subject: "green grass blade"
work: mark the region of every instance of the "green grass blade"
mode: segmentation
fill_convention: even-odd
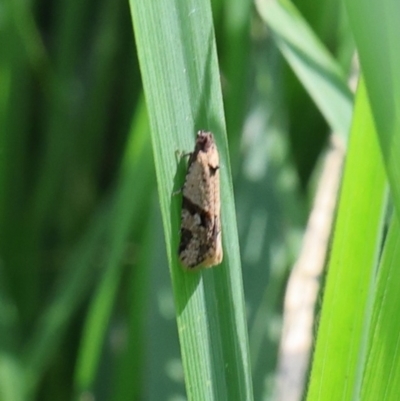
[[[24,387],[20,385],[24,379],[24,373],[23,369],[20,365],[19,361],[13,356],[1,350],[0,353],[0,399],[3,401],[21,401],[26,400],[24,391],[25,391]]]
[[[357,399],[360,389],[362,374],[362,367],[365,361],[364,346],[370,318],[368,308],[371,297],[370,291],[380,250],[383,219],[386,202],[386,180],[383,167],[380,161],[380,155],[373,122],[364,85],[360,81],[354,119],[345,170],[331,255],[313,364],[307,401],[326,400],[327,393],[332,400],[348,400]]]
[[[224,40],[230,45],[219,48],[219,59],[221,62],[221,69],[224,73],[224,77],[227,83],[227,89],[224,93],[224,98],[227,128],[229,136],[229,147],[232,163],[238,160],[237,153],[240,147],[241,135],[248,103],[249,83],[250,54],[251,50],[249,30],[252,13],[252,2],[239,0],[231,0],[228,2],[224,2],[222,11],[224,16],[223,33]],[[235,165],[232,170],[235,172]]]
[[[26,380],[28,393],[36,390],[37,386],[55,351],[61,342],[73,313],[84,299],[95,279],[93,263],[98,255],[101,243],[109,223],[109,205],[107,202],[98,212],[82,237],[75,250],[72,251],[70,256],[66,263],[65,269],[56,289],[54,299],[40,317],[32,334],[29,342],[25,345],[22,355],[22,361],[26,371]]]
[[[389,230],[378,275],[378,279],[372,318],[370,340],[368,351],[368,355],[364,377],[361,400],[370,401],[379,399],[386,400],[396,400],[400,391],[400,360],[399,355],[400,333],[400,321],[398,317],[398,307],[400,300],[399,284],[400,280],[400,231],[398,220],[394,215],[391,226]]]
[[[256,0],[257,8],[261,16],[271,29],[277,44],[282,53],[298,77],[333,130],[342,136],[346,142],[350,127],[352,112],[353,98],[340,67],[321,42],[292,3],[286,0],[276,1]]]
[[[107,332],[110,318],[113,310],[114,302],[118,292],[123,266],[122,260],[126,249],[127,242],[132,230],[137,234],[142,228],[148,214],[147,202],[148,196],[155,189],[154,174],[149,136],[149,130],[144,100],[142,100],[136,121],[132,126],[130,140],[126,148],[126,152],[123,162],[118,185],[115,192],[115,201],[112,211],[112,218],[108,242],[111,249],[105,258],[105,270],[89,310],[88,316],[84,330],[75,376],[76,387],[78,391],[83,391],[88,389],[92,386],[99,368],[98,364],[104,346],[103,342]]]
[[[350,22],[354,35],[358,51],[372,110],[374,117],[390,185],[397,213],[400,217],[400,91],[400,76],[399,72],[400,60],[400,48],[399,44],[400,32],[399,16],[400,12],[400,2],[396,0],[387,0],[383,2],[365,2],[361,0],[347,0],[345,3],[347,7]]]
[[[136,256],[137,260],[130,275],[128,297],[129,303],[126,339],[126,346],[121,353],[116,363],[113,381],[113,401],[120,401],[142,399],[152,401],[144,391],[151,389],[160,393],[156,399],[167,398],[167,392],[160,380],[156,381],[149,380],[144,374],[148,365],[145,357],[149,348],[149,338],[151,334],[148,329],[149,322],[154,320],[149,312],[148,303],[150,296],[159,292],[153,286],[151,281],[152,267],[149,261],[154,255],[153,249],[156,244],[153,240],[154,236],[154,210],[158,211],[157,216],[159,216],[159,212],[155,206],[156,197],[152,196],[152,202],[147,204],[150,214],[149,218],[150,224],[146,225],[142,231],[141,245]],[[149,357],[156,365],[159,372],[165,373],[161,367],[166,365],[160,359],[160,355],[152,348]],[[164,332],[158,329],[152,334],[158,338],[157,343],[163,346],[157,333],[163,332],[164,338],[170,339]],[[157,383],[156,387],[148,384],[148,383]],[[166,272],[167,279],[168,281],[168,272]],[[161,224],[159,219],[157,224]],[[176,336],[172,338],[176,340]]]
[[[159,0],[150,2],[131,0],[130,5],[151,127],[160,202],[176,307],[177,318],[188,400],[252,400],[252,395],[245,314],[235,213],[219,76],[210,4],[204,0],[174,1]],[[184,167],[176,158],[176,150],[189,151],[193,149],[195,132],[199,129],[207,129],[214,132],[220,153],[221,164],[222,227],[225,256],[223,264],[216,268],[191,274],[183,271],[177,260],[178,239],[180,215],[180,197],[171,195],[182,185]]]

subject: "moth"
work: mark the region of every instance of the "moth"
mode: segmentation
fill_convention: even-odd
[[[198,131],[195,147],[189,158],[187,172],[182,192],[182,203],[179,254],[179,258],[183,266],[190,270],[202,267],[210,267],[220,264],[223,258],[223,252],[221,238],[220,200],[219,163],[219,156],[216,144],[212,132]]]

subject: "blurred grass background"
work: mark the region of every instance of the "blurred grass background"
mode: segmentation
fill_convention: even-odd
[[[149,125],[128,1],[36,0],[6,0],[0,4],[0,399],[8,401],[31,400],[185,400],[186,396],[171,285],[159,204]],[[353,98],[346,86],[355,49],[343,4],[333,0],[296,0],[294,12],[288,2],[278,11],[263,1],[215,0],[211,2],[222,86],[237,217],[247,318],[254,400],[273,400],[285,285],[298,254],[331,129],[348,126]],[[296,54],[282,28],[305,34],[303,43],[312,56],[314,47],[323,46],[334,57],[321,59],[331,74],[328,81],[339,99],[336,104],[315,100],[317,72],[296,69]],[[307,31],[287,21],[275,26],[269,16],[284,18],[284,7],[296,25],[307,20]],[[325,114],[328,109],[339,110],[335,116]],[[347,130],[338,133],[346,138]]]

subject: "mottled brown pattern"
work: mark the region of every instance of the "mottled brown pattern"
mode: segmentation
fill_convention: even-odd
[[[198,131],[195,148],[189,159],[187,173],[183,189],[183,195],[181,219],[181,239],[179,247],[179,257],[182,264],[190,270],[201,267],[211,267],[221,263],[223,256],[221,240],[220,207],[219,170],[219,154],[212,133],[204,131]]]

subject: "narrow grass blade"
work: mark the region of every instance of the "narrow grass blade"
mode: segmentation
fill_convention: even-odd
[[[75,384],[78,391],[83,391],[88,389],[93,385],[96,375],[105,337],[107,332],[110,318],[120,282],[123,264],[121,261],[124,255],[128,239],[133,230],[137,233],[142,228],[148,214],[147,200],[149,195],[155,190],[154,172],[151,154],[150,140],[148,136],[149,130],[144,100],[142,100],[137,117],[132,125],[130,140],[127,147],[120,174],[120,178],[115,193],[115,201],[112,208],[112,219],[108,236],[110,250],[106,257],[105,270],[90,307],[83,335],[75,376]]]
[[[231,159],[233,163],[238,160],[237,153],[240,147],[241,134],[243,126],[248,103],[249,83],[250,53],[251,51],[249,31],[252,14],[252,2],[239,0],[232,0],[223,2],[224,28],[223,36],[226,43],[230,46],[222,46],[219,50],[219,60],[221,60],[221,68],[225,75],[227,89],[224,93],[226,120],[229,138]],[[235,172],[235,165],[232,170]]]
[[[340,67],[300,14],[292,3],[286,0],[275,1],[267,0],[257,0],[256,5],[261,16],[271,29],[277,44],[279,48],[299,79],[302,83],[333,130],[342,136],[346,143],[351,121],[353,98]]]
[[[54,299],[39,318],[30,340],[25,346],[22,353],[22,362],[25,368],[27,388],[28,394],[35,391],[54,351],[61,342],[71,316],[80,304],[92,285],[95,278],[93,264],[99,252],[101,241],[109,223],[109,205],[105,204],[99,211],[83,236],[75,250],[71,254],[69,259],[66,263],[65,270],[56,289]]]
[[[350,400],[357,399],[361,387],[362,367],[365,363],[366,335],[369,329],[371,292],[375,278],[375,271],[381,245],[383,221],[386,202],[386,180],[381,160],[372,117],[364,84],[360,82],[358,92],[354,119],[345,170],[331,254],[315,351],[307,400],[310,401],[330,399],[335,400]]]
[[[159,0],[149,2],[131,0],[130,4],[142,76],[150,120],[160,202],[176,307],[177,318],[188,400],[252,400],[252,390],[248,352],[248,344],[234,204],[219,75],[210,5],[206,0],[173,1]],[[200,129],[213,130],[220,152],[221,166],[222,227],[225,256],[221,266],[191,274],[184,271],[178,263],[177,256],[180,213],[180,197],[172,195],[182,184],[184,171],[183,163],[177,162],[176,150],[189,151],[193,149],[195,132]]]
[[[3,401],[22,401],[26,400],[25,393],[25,389],[22,385],[24,378],[24,373],[23,368],[20,364],[16,357],[1,350],[0,353],[0,399]]]
[[[400,216],[400,90],[400,76],[399,72],[400,60],[400,48],[399,44],[400,32],[399,16],[400,12],[400,2],[396,0],[387,0],[383,2],[366,2],[362,0],[346,0],[345,2],[360,58],[361,68],[363,72],[380,143],[396,210],[398,216]]]
[[[368,346],[368,356],[363,381],[363,386],[360,400],[364,401],[385,400],[396,400],[400,391],[400,321],[398,317],[398,307],[400,300],[399,284],[400,280],[400,231],[398,220],[394,215],[391,224],[386,241],[378,276],[377,288],[375,294],[371,327],[370,340]]]

